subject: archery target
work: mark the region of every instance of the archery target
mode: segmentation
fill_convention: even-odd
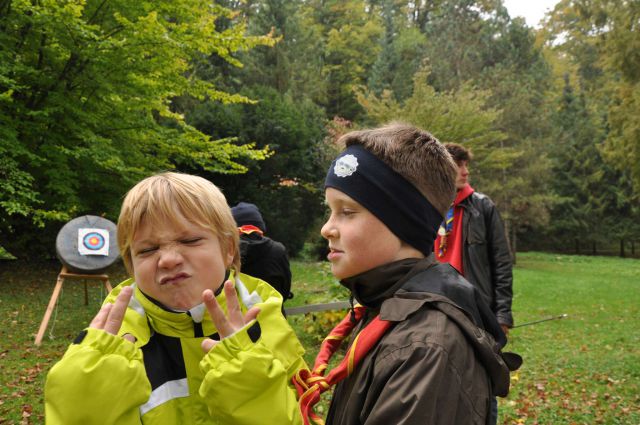
[[[119,252],[117,244],[117,229],[114,223],[100,216],[86,215],[74,219],[66,223],[60,230],[56,239],[56,253],[61,262],[72,272],[94,274],[102,272],[119,258]]]
[[[94,255],[109,256],[109,233],[106,229],[92,228],[80,228],[78,231],[78,251],[80,255]]]

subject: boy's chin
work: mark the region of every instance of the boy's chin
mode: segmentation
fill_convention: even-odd
[[[203,299],[190,299],[188,300],[172,300],[167,303],[161,303],[166,307],[171,310],[178,311],[188,311],[197,306],[203,303]]]

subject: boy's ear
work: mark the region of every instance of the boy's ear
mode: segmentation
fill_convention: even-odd
[[[233,248],[233,242],[231,238],[227,238],[226,244],[226,248],[225,263],[226,268],[229,268],[233,263],[236,253]]]

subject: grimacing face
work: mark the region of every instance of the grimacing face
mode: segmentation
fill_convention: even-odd
[[[171,309],[186,311],[202,302],[202,292],[206,289],[216,290],[223,282],[227,270],[234,258],[230,248],[223,250],[219,239],[211,230],[190,222],[180,214],[177,219],[164,221],[161,226],[143,220],[132,241],[131,248],[131,258],[135,281],[143,292]]]
[[[385,224],[355,200],[339,190],[329,187],[325,193],[326,202],[330,210],[331,214],[321,230],[321,234],[328,242],[330,251],[327,257],[331,264],[332,272],[336,278],[341,279],[353,276],[387,263],[407,258],[420,258],[425,257],[421,252],[405,243],[389,230]]]

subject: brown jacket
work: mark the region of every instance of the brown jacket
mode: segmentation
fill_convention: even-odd
[[[379,309],[381,319],[396,323],[356,368],[353,374],[336,386],[327,420],[327,425],[419,425],[444,425],[485,424],[489,412],[490,400],[493,395],[507,395],[509,383],[509,371],[500,354],[498,345],[490,334],[482,329],[482,318],[475,306],[474,288],[447,264],[438,264],[431,258],[418,263],[422,269],[395,289],[392,296],[383,300]],[[380,286],[382,291],[388,293],[389,282]]]

